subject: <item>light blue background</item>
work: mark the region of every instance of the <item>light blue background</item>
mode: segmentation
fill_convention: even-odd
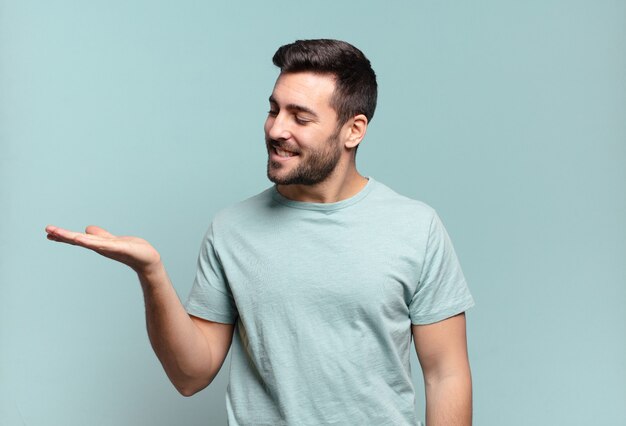
[[[93,222],[115,233],[141,235],[160,249],[178,293],[185,297],[191,286],[199,242],[214,212],[267,187],[262,126],[276,72],[270,59],[277,46],[301,38],[331,37],[349,40],[369,55],[380,81],[379,107],[357,159],[361,171],[405,194],[431,204],[439,211],[455,244],[477,304],[467,317],[475,396],[475,425],[625,425],[626,415],[626,3],[622,1],[295,2],[37,1],[0,1],[0,425],[224,425],[225,368],[210,388],[189,399],[179,396],[167,380],[149,346],[144,325],[141,291],[132,272],[90,252],[46,242],[42,228],[49,223],[78,230]],[[422,387],[417,367],[414,372],[416,386]],[[422,389],[417,404],[423,413]]]

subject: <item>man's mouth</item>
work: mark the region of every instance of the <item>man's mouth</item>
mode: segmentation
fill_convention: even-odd
[[[291,157],[297,155],[296,153],[286,150],[282,149],[278,147],[274,146],[273,148],[276,154],[281,157],[284,158],[286,158]]]

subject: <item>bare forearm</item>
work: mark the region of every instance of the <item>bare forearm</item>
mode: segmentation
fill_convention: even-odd
[[[168,277],[164,266],[160,263],[153,268],[138,274],[144,295],[146,314],[147,331],[153,348],[171,381],[182,394],[189,395],[204,387],[212,380],[210,352],[206,341],[185,310],[178,297]]]
[[[232,335],[231,328],[221,327],[213,334],[217,339],[205,338],[205,334],[187,313],[181,303],[173,287],[161,262],[159,253],[146,241],[138,237],[114,235],[102,228],[95,226],[88,226],[84,233],[76,232],[50,225],[46,229],[47,238],[52,241],[83,247],[130,267],[138,274],[143,290],[146,308],[147,329],[151,343],[169,378],[179,391],[185,395],[191,394],[207,385],[217,373],[228,348]],[[209,345],[210,340],[212,350],[216,347],[220,361],[214,360]]]
[[[454,376],[449,376],[440,380],[426,383],[426,426],[470,426],[472,423],[472,390],[471,377],[468,370],[467,373]]]

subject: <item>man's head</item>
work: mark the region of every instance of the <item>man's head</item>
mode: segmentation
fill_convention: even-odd
[[[324,181],[337,172],[337,168],[345,170],[354,159],[354,154],[374,113],[377,90],[376,78],[368,60],[359,50],[345,42],[333,40],[303,40],[280,47],[273,58],[274,64],[280,67],[281,72],[270,98],[270,110],[265,125],[266,141],[269,155],[268,164],[268,178],[279,185],[314,185]]]
[[[317,39],[315,40],[299,40],[293,43],[281,46],[273,56],[273,63],[280,68],[281,73],[309,72],[331,75],[335,81],[335,90],[331,99],[331,105],[337,113],[339,126],[343,125],[348,119],[358,114],[363,114],[370,123],[375,112],[377,97],[377,87],[376,76],[369,61],[361,51],[347,42],[328,39]]]

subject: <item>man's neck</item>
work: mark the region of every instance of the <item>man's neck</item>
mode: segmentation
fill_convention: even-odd
[[[277,188],[281,195],[287,198],[295,201],[321,203],[330,203],[342,201],[355,195],[363,189],[367,183],[368,179],[359,174],[355,167],[350,172],[329,177],[330,178],[318,184],[312,185],[278,185]]]

